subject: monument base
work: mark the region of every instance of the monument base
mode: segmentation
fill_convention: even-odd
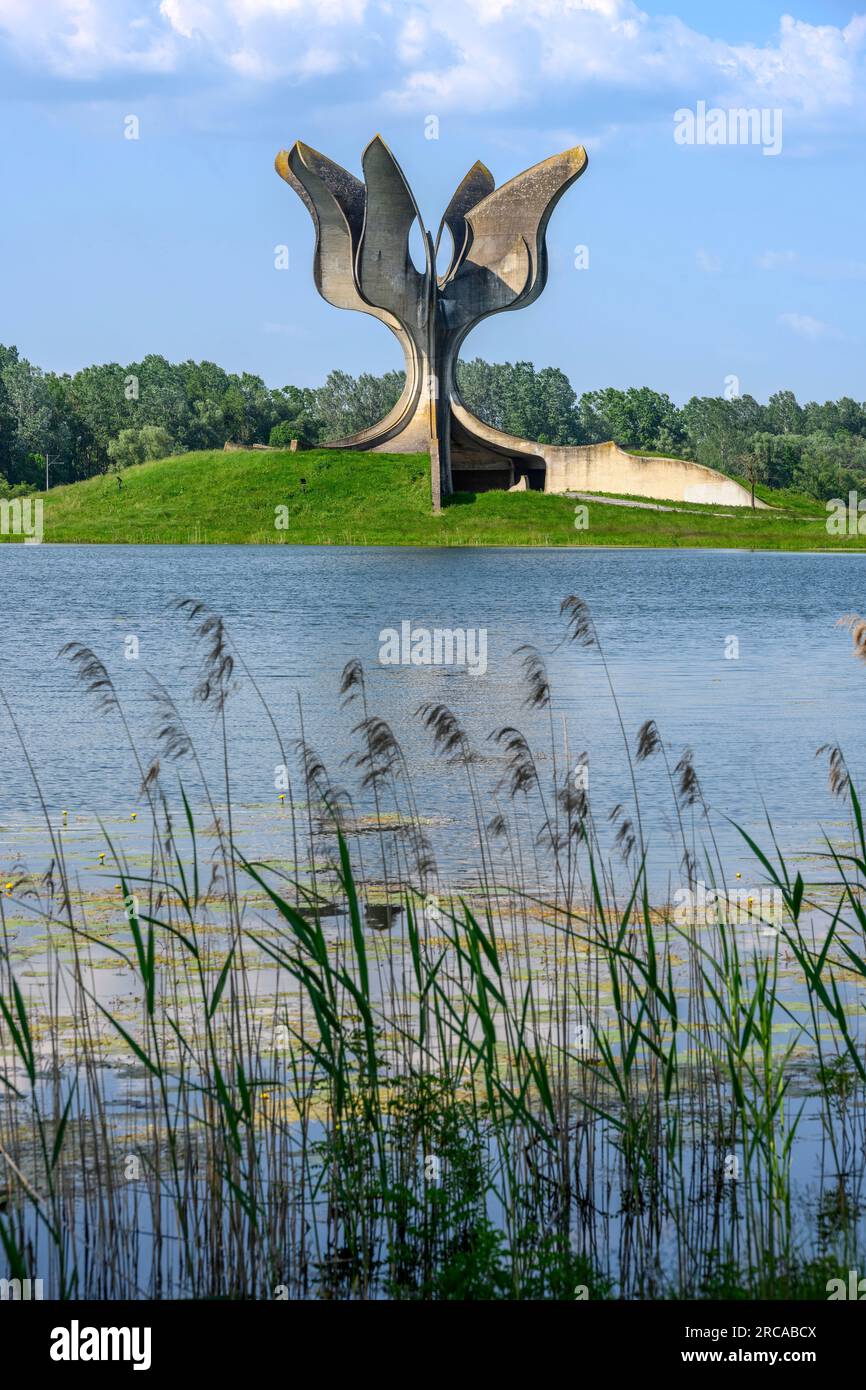
[[[572,493],[607,493],[663,501],[693,503],[731,507],[752,507],[750,489],[712,469],[688,460],[631,454],[612,441],[592,445],[562,446],[528,441],[499,431],[471,414],[460,402],[452,399],[447,450],[441,437],[427,442],[431,465],[431,489],[434,511],[441,511],[442,499],[453,492],[477,493],[495,490],[509,491],[524,480],[526,490],[558,494]],[[407,431],[381,442],[366,446],[362,436],[339,441],[334,447],[398,453],[425,451],[416,433]],[[765,510],[767,504],[755,499],[754,507]]]

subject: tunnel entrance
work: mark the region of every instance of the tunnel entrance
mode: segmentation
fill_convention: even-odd
[[[497,490],[507,490],[525,478],[527,489],[535,491],[544,491],[546,470],[543,457],[524,454],[510,454],[453,438],[451,452],[452,485],[454,492],[475,493]]]

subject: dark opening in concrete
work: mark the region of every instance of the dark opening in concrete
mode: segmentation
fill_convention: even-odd
[[[452,483],[455,492],[482,492],[492,490],[507,490],[525,478],[527,489],[543,491],[545,483],[545,463],[543,458],[529,455],[512,455],[463,440],[458,436],[452,439],[451,461]]]

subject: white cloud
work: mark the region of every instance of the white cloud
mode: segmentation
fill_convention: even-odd
[[[722,266],[721,258],[716,254],[708,252],[700,247],[696,252],[695,257],[698,268],[706,273],[713,274],[717,274],[721,272]]]
[[[327,77],[354,66],[363,53],[363,27],[369,0],[161,0],[159,12],[177,37],[201,48],[213,62],[226,65],[247,81],[269,83],[288,78],[302,79]]]
[[[734,45],[733,51],[741,78],[750,80],[757,94],[766,93],[766,99],[782,105],[793,104],[808,112],[814,112],[831,107],[850,107],[862,96],[866,45],[866,15],[856,15],[843,29],[832,25],[813,25],[783,14],[777,43],[763,47]]]
[[[412,65],[420,62],[424,55],[429,38],[429,26],[426,17],[415,11],[404,23],[398,35],[397,51],[401,61],[407,65]]]
[[[160,0],[0,0],[0,43],[20,66],[86,82],[136,70],[142,74],[223,70],[254,84],[316,79],[356,70],[398,110],[482,112],[586,99],[603,89],[614,93],[632,90],[666,116],[684,100],[782,106],[786,117],[801,112],[821,120],[863,120],[866,61],[866,14],[853,17],[847,25],[814,24],[783,14],[776,33],[763,44],[729,42],[713,38],[675,17],[650,15],[633,0],[416,0],[410,5],[400,0]],[[355,100],[359,94],[348,84],[334,89],[333,100]]]
[[[779,322],[799,336],[814,340],[818,338],[829,336],[838,336],[837,331],[827,324],[811,316],[794,312],[786,312],[779,315]]]
[[[793,267],[799,263],[798,253],[792,250],[780,251],[773,251],[767,250],[756,257],[755,265],[761,270],[772,271]]]
[[[451,50],[450,57],[415,68],[391,89],[401,103],[413,106],[420,95],[475,110],[484,100],[496,105],[512,105],[589,85],[657,93],[692,92],[711,101],[781,106],[814,114],[852,108],[863,98],[866,61],[866,15],[853,18],[847,26],[813,25],[783,15],[776,36],[764,45],[729,43],[709,37],[675,17],[651,16],[631,0],[432,0],[415,8],[425,11],[428,42],[440,37]],[[490,74],[498,81],[510,81],[510,90],[498,92]]]
[[[358,29],[364,19],[369,0],[164,0],[158,5],[152,0],[37,0],[0,0],[0,49],[5,47],[19,66],[48,72],[60,78],[88,81],[123,73],[174,73],[203,60],[257,82],[273,81],[285,76],[326,75],[352,64],[355,58]]]
[[[149,5],[137,0],[42,0],[35,5],[29,0],[0,0],[0,36],[18,63],[25,67],[41,67],[61,77],[86,80],[106,74],[132,71],[162,73],[174,70],[180,56],[176,37]]]

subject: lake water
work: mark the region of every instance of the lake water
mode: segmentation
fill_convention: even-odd
[[[564,596],[579,594],[590,605],[630,744],[648,717],[656,718],[673,764],[689,746],[708,801],[729,885],[736,870],[749,891],[762,880],[725,815],[767,840],[764,807],[785,850],[796,855],[810,886],[826,872],[811,852],[821,848],[821,827],[842,844],[847,836],[845,808],[828,790],[820,743],[840,742],[855,776],[862,772],[865,672],[837,618],[866,606],[861,556],[641,551],[0,546],[0,685],[18,724],[23,750],[5,710],[0,710],[0,883],[18,867],[43,874],[51,854],[28,764],[31,759],[90,928],[105,942],[128,936],[102,820],[114,844],[148,875],[149,832],[135,762],[116,712],[100,713],[58,650],[68,641],[85,642],[106,662],[145,766],[155,750],[149,671],[176,694],[219,802],[222,798],[219,725],[191,696],[199,663],[188,623],[171,608],[172,599],[194,597],[221,613],[239,655],[253,672],[287,746],[304,730],[336,782],[357,783],[358,705],[341,706],[339,677],[347,660],[364,662],[369,710],[387,718],[404,748],[446,890],[471,886],[478,867],[464,775],[433,751],[416,710],[430,701],[449,704],[471,736],[484,817],[492,816],[506,764],[490,731],[518,725],[538,755],[541,778],[551,771],[551,731],[561,774],[588,754],[590,801],[611,850],[614,830],[604,815],[616,802],[631,806],[631,786],[617,713],[598,651],[565,641],[559,607]],[[799,970],[788,945],[755,923],[738,923],[735,936],[744,955],[770,953],[778,967],[773,1055],[786,1054],[786,1123],[798,1112],[792,1158],[794,1209],[808,1249],[816,1246],[817,1203],[837,1212],[841,1179],[830,1163],[825,1119],[816,1089],[812,1045],[800,1034],[811,1018]],[[287,813],[279,808],[274,776],[280,755],[265,712],[242,674],[227,706],[234,828],[250,856],[285,860],[293,851]],[[54,1057],[91,1032],[79,1024],[83,997],[62,991],[56,1035],[46,1032],[57,977],[65,981],[72,960],[66,930],[53,933],[51,969],[38,901],[10,888],[3,933],[11,941],[10,963],[42,1025],[39,1047],[52,1068]],[[573,1009],[576,975],[605,1030],[619,1017],[594,946],[564,974],[555,931],[519,934],[506,903],[498,931],[506,978],[523,988],[526,940],[542,1035],[555,1015],[546,1006],[561,991],[561,1018]],[[110,1162],[128,1152],[131,1134],[147,1147],[158,1127],[147,1106],[153,1083],[123,1041],[97,1065],[110,1125]],[[670,786],[658,757],[637,767],[653,894],[659,904],[682,877]],[[411,627],[486,632],[486,670],[380,663],[381,632]],[[295,980],[277,978],[272,960],[244,953],[252,1036],[270,1037],[277,1003],[296,1019]],[[86,977],[93,999],[128,1022],[140,1006],[141,982],[106,950]],[[589,1226],[601,1212],[601,1226],[585,1239],[615,1280],[630,1276],[621,1255],[633,1247],[622,1210],[611,1217],[590,1202],[584,1210]],[[135,1232],[133,1287],[151,1290],[153,1249],[142,1184],[125,1188],[124,1229]],[[703,1164],[685,1209],[697,1213],[695,1232],[714,1215],[717,1131],[685,1156]],[[839,1171],[852,1172],[850,1211],[862,1225],[861,1172],[852,1155],[863,1151],[859,1101],[839,1120]],[[402,930],[368,933],[368,948],[389,987],[411,977]],[[551,710],[531,710],[516,648],[532,643],[546,657],[554,697]],[[692,1013],[691,961],[674,940],[674,985],[682,1017]],[[620,1182],[616,1143],[592,1145],[598,1188]],[[683,1065],[679,1116],[687,1127],[700,1101],[699,1072]],[[268,1093],[284,1085],[283,1061],[271,1046],[247,1070],[268,1077]],[[159,963],[172,1010],[177,1002],[169,940],[159,932]],[[856,983],[840,982],[851,1028],[859,1038],[863,1012]],[[525,886],[546,871],[535,868],[534,825],[520,841]],[[183,774],[201,828],[201,789],[187,763]],[[670,1220],[661,1228],[661,1260],[675,1270]],[[346,933],[345,913],[324,917],[332,945]],[[248,929],[261,933],[263,902],[244,905]],[[43,1242],[38,1268],[52,1269],[43,1229],[30,1222],[30,1239]],[[203,910],[222,946],[219,903]],[[839,1042],[824,1016],[820,1036],[833,1054]],[[180,1280],[174,1245],[159,1260]],[[293,1125],[280,1127],[281,1144],[300,1141]],[[45,1094],[59,1098],[53,1069],[46,1072]],[[439,950],[441,925],[422,918]]]
[[[342,761],[356,745],[357,706],[342,710],[338,692],[341,669],[354,656],[365,664],[370,709],[388,719],[408,754],[420,809],[435,818],[434,845],[454,874],[469,868],[463,779],[435,755],[415,712],[424,701],[443,701],[454,710],[483,754],[482,773],[493,784],[504,765],[488,734],[503,725],[518,725],[541,752],[549,748],[549,714],[526,709],[517,646],[532,642],[546,655],[553,691],[554,730],[561,749],[566,724],[570,761],[588,751],[592,802],[605,810],[631,795],[619,726],[597,652],[565,642],[559,602],[574,593],[590,603],[631,742],[644,719],[654,716],[674,758],[689,745],[710,805],[753,830],[762,827],[765,805],[784,847],[796,851],[817,845],[822,821],[834,834],[845,823],[844,809],[827,792],[826,760],[814,757],[820,743],[840,741],[855,773],[863,768],[866,670],[851,657],[850,639],[834,625],[842,613],[866,609],[866,561],[860,556],[694,551],[247,547],[70,547],[5,545],[0,550],[4,618],[0,649],[0,680],[37,770],[51,811],[123,817],[136,802],[137,771],[116,716],[98,713],[57,651],[71,639],[93,646],[112,674],[145,763],[153,751],[147,672],[155,673],[180,699],[208,767],[215,770],[218,745],[213,720],[190,699],[197,659],[188,626],[168,605],[178,596],[198,597],[225,618],[232,639],[258,681],[287,743],[299,734],[298,696],[308,737],[338,782],[352,780]],[[243,680],[228,706],[234,796],[249,807],[274,804],[278,754],[260,704]],[[483,676],[452,667],[380,665],[380,632],[406,621],[417,627],[486,630],[487,668]],[[0,712],[0,815],[7,858],[16,832],[39,812],[30,776],[6,714]],[[661,864],[670,838],[671,797],[656,760],[638,769],[651,839]],[[724,848],[733,868],[741,842],[721,826]]]

